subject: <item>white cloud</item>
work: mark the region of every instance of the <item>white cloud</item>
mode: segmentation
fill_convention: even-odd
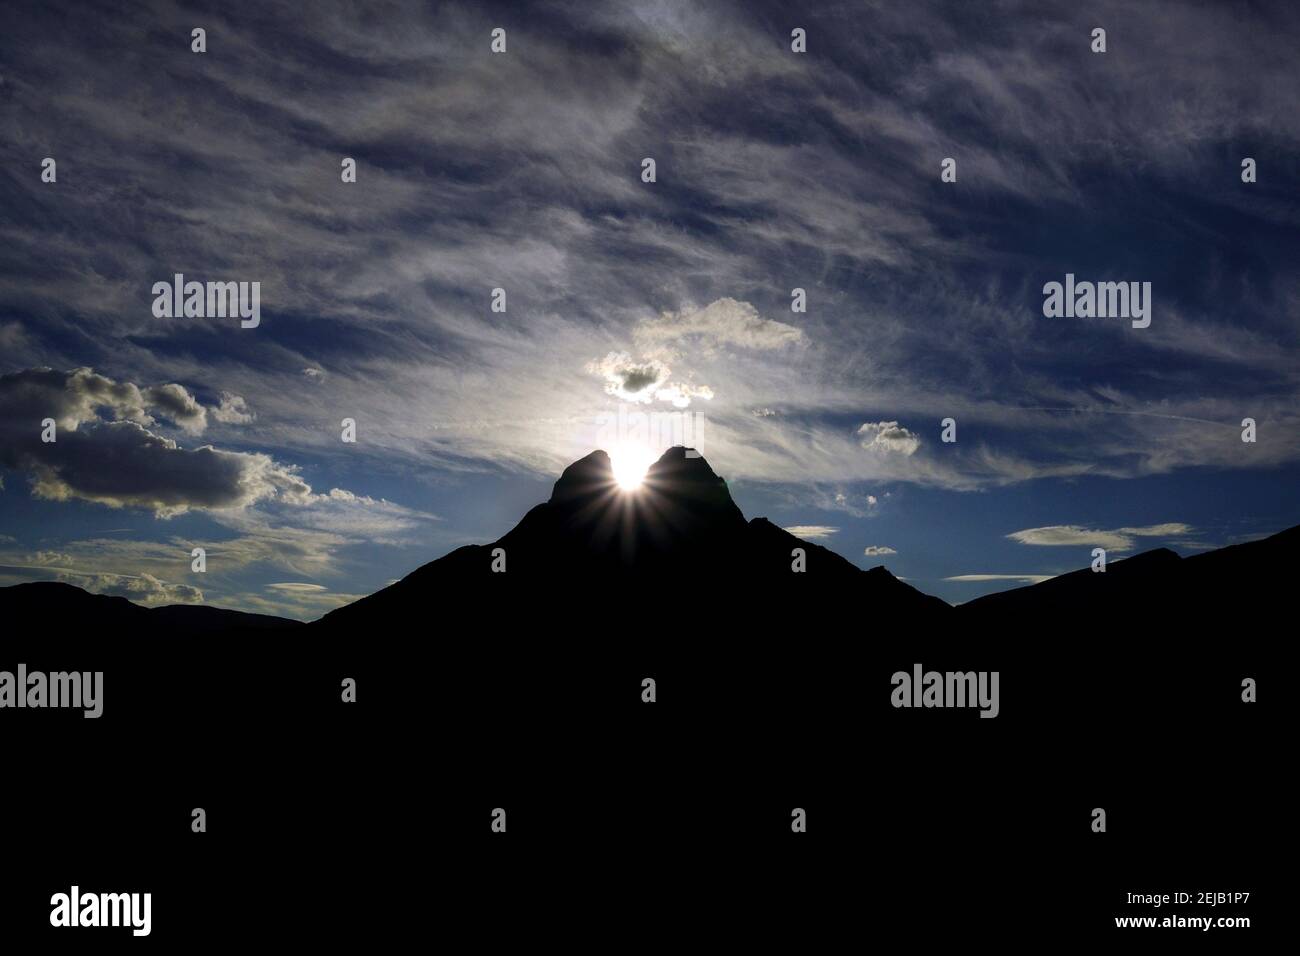
[[[1167,523],[1141,527],[1127,527],[1110,530],[1090,529],[1074,525],[1060,525],[1026,529],[1008,534],[1007,538],[1027,545],[1050,546],[1100,547],[1117,551],[1129,550],[1135,546],[1135,538],[1145,537],[1162,538],[1182,536],[1192,532],[1191,526],[1183,523]]]
[[[800,343],[805,339],[801,328],[774,320],[762,318],[752,304],[724,296],[701,309],[689,307],[675,312],[665,312],[656,320],[641,323],[634,332],[639,345],[646,350],[665,345],[675,349],[689,345],[705,354],[726,345],[755,350],[773,350]]]
[[[874,517],[878,514],[880,500],[876,495],[860,493],[847,488],[816,484],[810,487],[793,487],[786,495],[790,502],[791,507],[810,507],[820,511],[829,511],[842,512],[856,518]]]
[[[628,353],[611,351],[603,359],[590,362],[586,365],[587,372],[605,378],[605,392],[625,401],[650,404],[659,390],[666,385],[672,369],[662,362],[654,359],[635,362]]]
[[[204,594],[199,588],[189,585],[170,583],[147,573],[133,575],[104,572],[81,572],[68,569],[59,569],[57,579],[83,588],[91,593],[124,597],[133,602],[147,606],[158,606],[172,604],[204,604]]]
[[[711,399],[715,396],[710,386],[697,386],[680,382],[668,382],[673,370],[664,362],[655,358],[635,360],[626,352],[611,351],[603,359],[587,362],[586,371],[605,379],[605,393],[625,401],[648,404],[656,400],[669,403],[679,408],[688,407],[694,398]]]
[[[707,386],[692,386],[684,384],[676,383],[656,391],[655,396],[658,400],[672,403],[675,407],[682,408],[689,406],[693,398],[699,398],[710,400],[714,397],[712,389]]]
[[[332,591],[325,588],[315,589],[303,587],[282,587],[271,585],[268,593],[238,591],[220,597],[221,606],[244,611],[303,620],[313,620],[334,609],[358,600],[366,595]]]
[[[73,563],[72,557],[64,553],[55,551],[39,551],[28,557],[32,564],[39,566],[69,565]]]
[[[916,452],[920,445],[920,439],[916,435],[900,425],[897,421],[862,424],[857,432],[863,448],[910,456]]]
[[[795,526],[783,528],[784,530],[800,538],[809,539],[824,539],[838,532],[839,528],[830,526],[818,525],[810,526]]]
[[[873,545],[865,548],[864,553],[867,556],[882,556],[893,555],[897,553],[895,549],[885,546]]]
[[[218,407],[212,410],[213,417],[218,421],[227,424],[247,424],[253,421],[255,417],[248,407],[244,398],[223,390],[220,395],[220,403]]]
[[[1012,581],[1034,584],[1052,579],[1053,575],[1027,574],[1008,574],[998,573],[982,574],[978,573],[953,576],[945,578],[946,581],[963,582],[979,582]]]

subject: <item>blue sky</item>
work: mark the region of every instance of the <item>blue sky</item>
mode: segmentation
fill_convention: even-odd
[[[701,416],[701,448],[745,512],[806,533],[866,568],[878,564],[952,603],[1086,565],[1096,545],[1117,557],[1164,545],[1187,555],[1300,524],[1300,462],[1296,50],[1300,16],[1289,4],[824,4],[814,13],[775,3],[390,4],[382,14],[349,5],[241,5],[104,4],[73,16],[19,3],[0,46],[0,584],[55,578],[150,603],[192,600],[310,619],[464,543],[494,540],[547,494],[562,467],[601,443],[601,417],[618,411]],[[152,286],[178,273],[200,281],[260,281],[262,321],[154,317]],[[1080,280],[1151,282],[1151,322],[1043,316],[1043,286],[1070,273]],[[38,442],[46,415],[58,419],[62,444]],[[208,549],[208,571],[190,571],[190,548]],[[340,441],[342,418],[357,420],[357,443]],[[1107,53],[1090,52],[1094,27],[1107,30]],[[792,29],[807,30],[807,53],[790,51]],[[57,182],[41,182],[42,158],[57,160]],[[342,158],[357,160],[357,182],[341,182]],[[940,420],[957,421],[957,442],[940,441]],[[1240,441],[1244,417],[1257,420],[1257,442]],[[207,53],[191,52],[193,28],[206,29]],[[1242,183],[1242,158],[1257,161],[1257,182]],[[793,288],[806,290],[807,312],[791,311]],[[506,30],[506,53],[489,49],[495,27]],[[490,310],[493,288],[506,290],[506,312]],[[957,182],[939,178],[946,157],[956,159]],[[656,160],[656,182],[641,181],[643,158]]]

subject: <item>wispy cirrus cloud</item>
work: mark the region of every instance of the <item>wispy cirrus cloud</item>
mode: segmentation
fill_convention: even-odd
[[[875,57],[846,41],[858,17],[841,9],[809,12],[817,56],[791,56],[763,4],[674,13],[552,7],[520,56],[483,53],[490,17],[469,9],[433,16],[416,5],[396,5],[382,24],[339,10],[306,23],[292,3],[262,4],[257,22],[213,14],[214,54],[162,90],[146,73],[123,75],[103,51],[165,56],[185,17],[162,2],[148,7],[160,30],[144,37],[120,21],[60,25],[22,15],[3,42],[12,70],[6,140],[33,154],[64,129],[78,133],[77,174],[120,185],[116,192],[59,192],[60,210],[86,228],[51,233],[20,214],[6,236],[18,267],[5,299],[16,318],[2,326],[14,359],[95,365],[119,380],[182,375],[217,426],[240,426],[278,454],[339,454],[321,423],[351,413],[367,416],[367,454],[462,471],[502,466],[548,473],[591,448],[580,431],[529,427],[529,419],[592,420],[612,397],[682,407],[706,399],[726,473],[765,482],[892,479],[957,490],[1081,473],[1131,478],[1200,464],[1265,466],[1298,459],[1294,329],[1283,318],[1296,300],[1296,277],[1280,274],[1233,289],[1209,226],[1180,230],[1180,256],[1207,278],[1196,299],[1168,303],[1145,339],[1110,327],[1050,324],[1034,313],[1043,275],[1094,253],[1087,242],[1047,251],[1018,225],[1068,208],[1084,233],[1100,230],[1098,187],[1139,204],[1141,169],[1158,168],[1196,195],[1220,139],[1295,140],[1298,129],[1278,95],[1290,68],[1289,22],[1260,33],[1213,9],[1110,7],[1135,54],[1084,80],[1068,55],[1093,18],[1078,11],[1002,7],[1013,32],[929,5],[869,11]],[[241,336],[211,320],[154,321],[142,290],[173,273],[261,279],[268,309],[264,334]],[[1096,394],[1061,395],[1063,357],[1077,364],[1068,378],[1118,386],[1111,410],[1194,416],[1224,424],[1221,435],[1190,422],[1116,417],[1102,430],[1043,407],[1096,408]],[[968,216],[933,184],[941,156],[959,157],[959,190],[1021,203],[1004,223]],[[1246,405],[1271,427],[1246,460],[1230,431]],[[1211,198],[1250,216],[1285,217],[1285,207],[1223,188]],[[53,47],[84,65],[76,85],[30,51]],[[964,425],[957,447],[931,450],[930,431],[947,414]],[[35,210],[53,193],[20,178],[8,208]],[[1173,113],[1132,92],[1150,77],[1165,77]],[[615,384],[586,368],[612,352],[629,357]],[[1221,67],[1208,84],[1191,49],[1206,36]],[[1140,359],[1121,374],[1098,358],[1121,343]],[[342,186],[339,142],[359,159],[359,182]],[[319,388],[310,409],[281,381],[293,374]],[[178,238],[156,249],[131,241],[142,225]],[[508,314],[487,310],[487,289],[499,283],[511,293]],[[659,158],[660,183],[640,183],[638,162],[649,151]],[[964,426],[1014,421],[1017,427],[994,438]],[[839,416],[871,425],[864,448]],[[790,290],[805,288],[808,312],[790,312]],[[458,163],[430,171],[428,156],[458,156]],[[1249,320],[1218,321],[1224,300]],[[167,124],[152,120],[162,102],[177,104]],[[1068,123],[1044,106],[1071,103]],[[433,430],[425,423],[496,422]],[[973,261],[999,228],[992,256]]]

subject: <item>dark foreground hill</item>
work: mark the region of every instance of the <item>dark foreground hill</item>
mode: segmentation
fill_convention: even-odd
[[[618,493],[602,452],[567,468],[551,494],[496,543],[462,548],[414,571],[401,581],[307,626],[203,607],[144,608],[61,584],[0,589],[0,671],[102,673],[103,719],[86,720],[78,710],[6,709],[0,719],[32,798],[10,828],[21,859],[43,862],[20,913],[45,923],[51,894],[70,886],[155,887],[158,926],[207,925],[229,885],[247,886],[250,905],[282,922],[285,884],[314,886],[317,873],[343,874],[341,896],[362,919],[390,904],[394,847],[425,869],[434,858],[479,897],[495,900],[507,884],[526,897],[554,884],[571,898],[607,886],[625,903],[624,876],[654,874],[639,898],[659,907],[662,887],[677,887],[708,909],[723,881],[748,901],[776,886],[784,907],[799,886],[848,913],[862,895],[843,877],[875,859],[888,875],[878,905],[908,926],[974,925],[1010,899],[1016,927],[1039,918],[1054,931],[1106,924],[1133,888],[1253,887],[1273,847],[1267,801],[1284,792],[1279,728],[1288,671],[1281,668],[1290,589],[1284,586],[1300,530],[1185,560],[1160,550],[952,608],[877,568],[867,571],[760,518],[746,520],[706,461],[672,449],[635,495]],[[896,707],[893,676],[920,669],[997,676],[997,718],[984,706]],[[206,807],[214,833],[191,841],[190,807]],[[510,834],[503,842],[487,829],[491,808],[508,807]],[[807,808],[810,841],[790,830],[792,808]],[[1089,830],[1092,807],[1110,813],[1110,833]],[[1259,679],[1260,704],[1243,703],[1243,680]],[[271,849],[295,867],[253,866]],[[412,830],[411,806],[439,823]],[[762,922],[761,908],[736,917]]]

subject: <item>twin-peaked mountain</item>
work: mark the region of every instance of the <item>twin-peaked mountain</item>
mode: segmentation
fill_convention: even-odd
[[[761,517],[746,521],[723,481],[700,455],[675,446],[650,467],[641,486],[630,494],[617,487],[607,453],[598,450],[569,466],[555,484],[550,500],[533,507],[513,529],[492,544],[466,546],[422,567],[387,588],[327,615],[319,624],[328,627],[363,626],[374,619],[391,623],[418,613],[437,595],[455,602],[461,611],[474,613],[473,600],[484,602],[477,610],[486,625],[495,617],[560,614],[606,611],[628,632],[663,626],[675,613],[684,632],[704,623],[742,627],[787,622],[810,616],[809,602],[840,602],[844,613],[941,620],[951,613],[949,605],[898,580],[881,566],[866,572],[828,549],[798,538]]]

